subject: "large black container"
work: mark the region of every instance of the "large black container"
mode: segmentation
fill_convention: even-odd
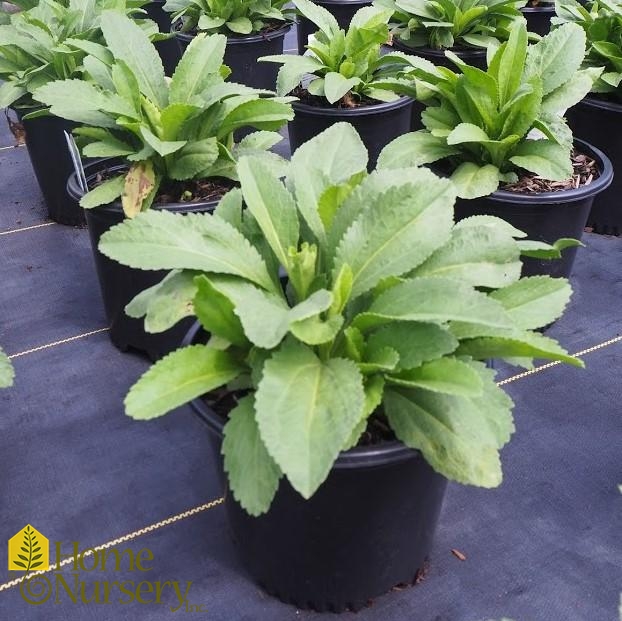
[[[67,179],[74,169],[64,132],[70,132],[77,124],[51,115],[25,119],[25,115],[36,110],[32,108],[16,108],[15,112],[18,118],[23,125],[26,136],[26,144],[33,169],[47,206],[49,216],[52,220],[61,224],[72,225],[81,225],[85,222],[83,210],[76,201],[69,196],[66,189]]]
[[[475,215],[493,215],[505,220],[518,229],[526,233],[528,239],[542,241],[551,244],[561,238],[570,238],[581,239],[594,198],[611,184],[613,173],[611,162],[601,151],[580,140],[575,140],[576,147],[583,153],[595,159],[601,174],[599,178],[588,185],[576,189],[558,192],[551,192],[529,195],[499,190],[488,196],[470,200],[457,199],[455,207],[455,217],[457,221]],[[570,277],[577,247],[562,250],[562,258],[554,260],[542,260],[524,257],[522,276],[547,275],[555,277]]]
[[[295,114],[294,119],[288,123],[290,144],[292,152],[303,143],[312,138],[337,122],[347,122],[352,124],[359,134],[369,153],[369,169],[374,169],[378,157],[383,147],[396,138],[410,131],[413,100],[407,97],[400,97],[398,100],[353,108],[342,109],[314,106],[298,102],[292,104]]]
[[[255,581],[271,594],[300,608],[339,612],[346,609],[357,610],[368,604],[369,600],[388,591],[397,584],[412,583],[423,568],[431,547],[446,487],[446,479],[432,470],[420,454],[397,441],[367,448],[356,448],[341,454],[326,480],[315,494],[306,502],[283,478],[268,513],[258,517],[250,517],[226,490],[225,504],[231,532],[242,562]],[[192,407],[210,430],[210,439],[225,487],[220,451],[224,421],[201,400],[192,401]],[[184,343],[198,342],[199,327],[195,325]]]
[[[543,2],[536,6],[527,6],[520,8],[527,21],[527,28],[529,32],[533,32],[543,36],[549,33],[551,28],[551,18],[555,16],[555,6],[553,2]]]
[[[123,309],[140,292],[160,282],[166,275],[167,271],[148,271],[127,267],[103,255],[98,249],[99,240],[103,234],[113,226],[125,220],[120,201],[109,204],[85,211],[95,264],[109,327],[109,336],[113,344],[122,351],[131,349],[146,353],[150,359],[155,361],[178,347],[192,324],[192,317],[184,320],[165,332],[154,334],[145,332],[143,320],[128,317]],[[166,210],[176,213],[198,213],[212,210],[218,201],[211,202],[171,204],[166,206]],[[92,182],[97,172],[106,169],[116,171],[123,169],[120,165],[112,166],[109,161],[104,160],[85,167],[87,182]],[[76,201],[84,194],[77,182],[75,173],[68,180],[67,191]]]
[[[258,58],[269,55],[277,55],[283,53],[285,35],[291,28],[291,23],[286,23],[281,28],[261,34],[236,37],[228,37],[224,57],[224,62],[231,70],[231,74],[227,81],[243,84],[255,88],[271,90],[275,90],[277,76],[280,65],[266,62],[259,63]],[[173,26],[182,55],[192,39],[193,35],[175,31]]]
[[[172,76],[179,60],[181,56],[179,46],[174,38],[156,42],[155,46],[161,58],[167,76]],[[147,17],[157,23],[160,33],[171,33],[171,14],[163,9],[166,0],[153,0],[144,6],[147,13]]]
[[[335,17],[341,29],[347,30],[353,15],[361,8],[372,4],[372,0],[315,0],[314,3],[321,6],[330,12]],[[300,55],[304,54],[308,40],[309,35],[315,33],[318,29],[316,25],[301,15],[298,21],[297,36],[298,34],[298,49]]]
[[[408,54],[421,57],[433,63],[438,66],[442,66],[447,68],[459,74],[459,71],[455,64],[445,56],[445,50],[441,50],[421,47],[410,47],[395,38],[392,45],[396,49]],[[451,51],[468,64],[478,68],[484,71],[487,69],[486,50],[482,48],[453,48]],[[423,128],[421,120],[421,114],[425,109],[425,105],[419,101],[415,100],[413,104],[411,130],[416,131]]]
[[[612,184],[595,199],[588,220],[588,225],[592,227],[595,232],[605,234],[622,235],[622,136],[619,129],[622,125],[622,104],[601,100],[594,97],[589,97],[567,111],[568,122],[575,136],[587,140],[603,151],[611,160],[614,172],[614,178]]]

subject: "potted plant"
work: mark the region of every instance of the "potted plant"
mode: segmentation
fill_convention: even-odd
[[[444,52],[450,50],[467,63],[484,70],[486,69],[486,50],[490,45],[498,46],[500,41],[507,40],[511,26],[517,21],[524,21],[520,10],[527,0],[442,0],[438,2],[429,2],[422,0],[376,0],[375,4],[393,9],[391,22],[392,45],[402,51],[416,54],[436,64],[452,68],[451,64]]]
[[[489,214],[501,217],[533,239],[551,244],[561,238],[580,239],[594,197],[612,182],[612,167],[607,157],[595,147],[574,138],[563,117],[566,110],[582,99],[603,70],[594,68],[580,69],[585,50],[585,33],[575,24],[567,24],[555,30],[535,44],[528,45],[525,23],[515,23],[507,42],[499,47],[486,71],[471,67],[449,52],[458,69],[458,74],[445,69],[435,73],[411,70],[429,94],[422,117],[425,129],[403,136],[387,147],[380,156],[379,167],[398,167],[436,163],[438,170],[451,176],[460,198],[456,206],[456,217],[462,218],[476,214]],[[534,247],[531,260],[526,260],[525,268],[529,274],[545,273],[569,276],[577,245],[569,241],[562,257],[549,263],[540,260],[540,250]]]
[[[109,258],[147,270],[177,268],[168,279],[190,278],[191,285],[160,293],[185,302],[203,326],[190,334],[189,343],[158,362],[132,387],[125,400],[126,414],[141,421],[159,416],[190,400],[207,423],[227,474],[226,506],[233,534],[248,570],[268,591],[301,607],[337,611],[360,607],[398,583],[412,581],[429,550],[447,479],[492,488],[502,481],[499,451],[512,434],[511,401],[497,385],[485,361],[494,356],[529,365],[531,358],[548,358],[582,366],[554,341],[534,331],[559,316],[571,295],[568,281],[546,277],[520,278],[520,247],[513,237],[522,234],[495,217],[476,217],[453,225],[454,185],[424,168],[384,169],[366,175],[366,148],[350,124],[338,123],[298,149],[283,181],[258,159],[242,158],[238,164],[241,187],[226,195],[213,213],[185,219],[166,212],[144,212],[106,232],[99,247]],[[154,305],[145,307],[146,318],[176,320]],[[337,145],[348,157],[326,157]]]
[[[72,125],[64,120],[48,116],[39,116],[42,107],[32,99],[34,89],[50,81],[82,77],[85,72],[96,71],[98,60],[92,57],[84,64],[90,45],[103,39],[99,25],[102,12],[110,4],[105,0],[96,0],[92,3],[72,3],[68,6],[54,0],[42,0],[35,7],[12,15],[9,24],[0,26],[0,82],[0,108],[12,107],[23,124],[26,134],[26,143],[35,174],[46,202],[50,218],[60,223],[73,225],[85,222],[81,208],[67,196],[65,188],[66,180],[73,168],[63,131],[71,131]],[[124,13],[135,11],[136,3],[126,5],[124,1],[116,3],[114,10]],[[150,20],[140,20],[140,25],[153,35],[158,28]]]
[[[372,0],[315,0],[314,4],[321,6],[331,13],[335,18],[340,28],[346,30],[356,12],[361,8],[372,4]],[[299,56],[305,53],[309,36],[315,33],[317,28],[314,22],[310,20],[303,15],[299,15],[297,22],[297,35]]]
[[[0,347],[0,388],[7,388],[12,386],[14,378],[14,370],[11,363],[9,358]]]
[[[166,75],[169,76],[173,74],[180,57],[179,45],[171,32],[172,28],[171,14],[163,9],[167,0],[152,0],[143,6],[148,18],[154,21],[157,25],[160,33],[165,33],[169,36],[155,42],[156,49],[157,49],[163,64]]]
[[[153,360],[180,343],[183,328],[161,335],[146,334],[141,323],[124,314],[125,305],[140,291],[160,281],[162,275],[129,269],[110,261],[96,250],[101,234],[114,224],[152,207],[183,213],[213,209],[219,197],[238,182],[234,163],[239,155],[258,153],[268,162],[282,169],[281,158],[265,151],[282,138],[275,132],[293,115],[287,100],[260,97],[261,91],[224,81],[228,71],[222,64],[226,40],[223,35],[198,35],[188,47],[171,79],[166,79],[157,52],[145,33],[129,19],[116,12],[107,12],[100,19],[106,45],[100,50],[93,48],[95,54],[106,52],[108,60],[94,81],[62,80],[48,83],[35,91],[34,98],[49,107],[53,115],[84,125],[75,130],[85,157],[112,158],[86,176],[87,188],[81,188],[77,176],[71,177],[68,190],[87,211],[87,222],[93,245],[95,261],[110,327],[110,339],[121,349],[132,347],[146,352]],[[233,141],[233,131],[249,126],[263,131],[251,134],[238,144]],[[127,309],[131,317],[136,311],[134,306]]]
[[[551,23],[552,19],[555,15],[555,0],[528,0],[527,4],[522,7],[521,10],[526,18],[528,30],[542,36],[548,34],[551,28]]]
[[[258,58],[265,55],[283,53],[285,36],[291,28],[293,16],[292,11],[286,7],[288,0],[168,0],[164,6],[165,10],[172,12],[175,33],[182,52],[197,32],[218,33],[228,36],[224,62],[231,70],[231,80],[243,84],[257,88],[275,89],[277,68],[257,65]]]
[[[281,95],[292,94],[300,99],[293,104],[295,117],[288,125],[291,151],[336,122],[347,121],[354,125],[368,150],[370,166],[374,166],[381,149],[394,138],[408,131],[410,127],[413,101],[409,96],[398,94],[408,88],[397,79],[401,69],[415,61],[402,54],[381,54],[381,46],[388,38],[388,22],[392,11],[378,7],[364,7],[355,14],[347,30],[342,30],[333,16],[323,8],[307,0],[296,0],[295,5],[300,12],[320,28],[311,38],[305,56],[281,55],[262,57],[260,61],[282,64],[277,77],[277,93]]]
[[[568,112],[568,122],[577,136],[589,140],[608,155],[612,162],[615,173],[613,183],[594,203],[588,222],[597,232],[622,235],[622,215],[619,205],[619,197],[622,190],[622,141],[617,130],[622,122],[622,66],[619,61],[622,56],[622,3],[611,0],[588,3],[585,7],[571,0],[565,0],[557,4],[557,17],[553,19],[557,24],[569,22],[577,24],[583,28],[587,37],[587,50],[583,67],[604,67],[604,71],[594,83],[590,94]]]

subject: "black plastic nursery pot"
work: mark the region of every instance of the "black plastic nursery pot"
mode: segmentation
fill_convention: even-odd
[[[330,12],[335,18],[340,28],[347,30],[353,15],[361,8],[372,4],[372,0],[314,0],[314,3],[321,6]],[[298,18],[298,27],[297,31],[299,56],[305,53],[309,35],[315,33],[318,29],[314,23],[302,16]]]
[[[288,123],[289,138],[292,153],[302,144],[312,138],[337,122],[347,122],[352,124],[359,134],[369,153],[369,170],[374,168],[381,150],[390,142],[401,135],[410,132],[413,101],[410,97],[401,97],[393,102],[380,102],[376,104],[360,106],[355,108],[335,108],[315,106],[297,101],[292,104],[295,114],[293,120]]]
[[[523,194],[499,190],[488,196],[469,200],[457,198],[455,209],[456,221],[475,215],[491,215],[499,217],[527,234],[527,239],[545,242],[551,244],[561,238],[574,238],[580,240],[595,197],[609,186],[613,178],[613,169],[609,158],[598,149],[580,140],[575,140],[575,145],[580,152],[594,159],[600,172],[600,176],[589,184],[576,189],[536,194]],[[547,275],[555,277],[570,277],[577,247],[563,249],[561,259],[546,260],[524,257],[522,276]]]
[[[14,111],[24,128],[26,136],[26,144],[32,166],[45,201],[50,219],[58,223],[68,225],[82,225],[85,221],[83,210],[76,201],[68,195],[66,187],[68,178],[74,169],[64,132],[70,132],[76,127],[75,123],[54,116],[48,115],[24,120],[25,115],[38,109],[35,108],[15,108]]]
[[[551,20],[555,15],[555,4],[544,2],[537,6],[526,6],[521,8],[521,11],[526,19],[528,31],[544,36],[550,32],[551,26]]]
[[[285,35],[291,28],[291,23],[287,23],[279,28],[262,33],[248,36],[228,37],[224,57],[224,62],[232,71],[227,81],[243,84],[254,88],[272,90],[276,89],[276,80],[280,64],[257,61],[261,56],[276,55],[283,53]],[[182,54],[188,46],[194,35],[180,32],[173,26],[174,31]]]
[[[176,349],[182,341],[192,324],[192,317],[184,320],[165,332],[154,334],[146,333],[142,319],[129,318],[125,313],[125,306],[140,292],[158,283],[167,275],[167,271],[146,271],[127,267],[105,256],[99,251],[98,246],[101,236],[113,226],[125,220],[120,200],[111,204],[85,210],[87,224],[91,241],[95,265],[109,328],[109,337],[113,344],[123,352],[130,349],[146,353],[149,358],[154,361]],[[206,202],[167,204],[165,210],[177,213],[198,213],[210,211],[215,207],[218,200]],[[103,160],[84,167],[89,188],[95,176],[103,170],[118,171],[126,168],[108,160]],[[77,202],[84,194],[79,185],[74,172],[67,182],[67,191]],[[164,208],[153,205],[152,209]]]
[[[174,71],[181,56],[179,46],[174,38],[156,42],[155,46],[161,58],[165,71],[166,75],[171,76]],[[171,14],[163,9],[166,0],[153,0],[144,6],[147,13],[147,17],[155,22],[158,26],[160,32],[168,34],[171,30]]]
[[[595,232],[605,234],[622,235],[622,136],[619,129],[622,125],[622,104],[603,100],[593,97],[589,97],[567,111],[568,122],[575,136],[589,141],[607,154],[612,163],[614,174],[614,179],[610,186],[595,199],[587,223]]]
[[[447,481],[430,467],[420,454],[397,441],[375,446],[351,449],[339,456],[327,479],[309,500],[304,500],[283,477],[268,513],[258,517],[249,516],[226,489],[225,504],[230,530],[243,565],[255,581],[269,593],[300,608],[328,611],[357,610],[367,605],[371,599],[385,593],[398,584],[412,584],[424,571],[441,509]],[[212,447],[225,485],[220,453],[224,420],[200,398],[191,403],[194,411],[208,427]],[[185,344],[199,342],[200,329],[197,323],[186,338]]]

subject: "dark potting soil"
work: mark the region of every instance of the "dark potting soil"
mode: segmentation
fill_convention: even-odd
[[[507,191],[525,194],[537,194],[547,192],[557,192],[567,190],[575,189],[589,184],[600,176],[596,161],[590,157],[573,149],[571,156],[573,168],[573,174],[569,179],[562,181],[553,181],[547,180],[532,173],[525,173],[517,182],[509,184],[501,184],[500,189]]]
[[[329,103],[325,98],[310,94],[304,87],[298,85],[290,94],[298,98],[300,102],[310,106],[323,108],[342,109],[349,109],[372,105],[378,105],[380,101],[364,96],[355,95],[351,92],[347,93],[343,98],[333,104]]]
[[[219,199],[231,189],[235,186],[234,182],[225,178],[218,177],[211,179],[178,181],[170,180],[162,184],[153,204],[161,205],[165,205],[173,203],[184,203],[207,202]],[[96,187],[113,176],[109,170],[105,170],[97,173],[90,189]]]

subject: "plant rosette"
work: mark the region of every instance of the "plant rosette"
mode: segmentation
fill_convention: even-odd
[[[524,20],[521,10],[527,0],[440,0],[433,2],[422,0],[375,0],[376,5],[389,8],[393,13],[390,24],[393,45],[403,51],[419,54],[430,60],[444,61],[442,54],[434,56],[434,51],[450,49],[459,56],[464,54],[464,61],[470,61],[485,70],[486,49],[491,45],[498,46],[499,42],[506,40],[513,25]]]
[[[167,80],[157,51],[142,30],[130,20],[113,12],[107,12],[102,18],[102,29],[107,45],[92,49],[102,59],[98,72],[92,74],[92,81],[68,80],[55,81],[38,89],[34,97],[50,108],[52,114],[85,125],[75,130],[85,157],[116,157],[127,163],[127,172],[114,175],[87,192],[79,203],[86,209],[108,204],[121,197],[125,216],[131,217],[149,208],[158,195],[169,195],[177,189],[177,200],[192,200],[192,189],[197,182],[219,178],[228,180],[224,188],[237,181],[236,159],[242,155],[260,155],[280,169],[284,160],[267,150],[282,138],[276,132],[293,114],[288,99],[271,97],[272,93],[225,81],[229,71],[222,63],[226,41],[223,35],[199,35],[192,40],[172,77]],[[233,132],[246,127],[263,130],[250,135],[238,144],[234,143]]]
[[[289,126],[292,150],[335,122],[350,121],[359,131],[370,154],[370,164],[373,166],[383,146],[410,128],[413,87],[411,83],[398,77],[403,68],[421,60],[401,53],[381,54],[381,46],[388,40],[388,21],[392,12],[386,8],[366,6],[356,12],[347,30],[342,30],[331,12],[306,0],[298,0],[294,3],[302,15],[315,24],[319,30],[309,38],[308,49],[304,56],[280,55],[262,57],[261,61],[281,64],[276,83],[278,95],[296,94],[301,100],[293,104],[296,116]]]
[[[224,417],[224,464],[233,498],[252,516],[267,513],[284,479],[302,497],[309,500],[323,484],[341,453],[356,446],[364,433],[384,426],[391,436],[416,451],[442,476],[467,484],[495,488],[502,479],[499,451],[512,434],[511,401],[494,381],[494,371],[483,362],[495,357],[530,367],[533,358],[546,358],[583,366],[552,340],[535,331],[560,316],[572,292],[567,280],[544,277],[520,279],[521,233],[497,218],[479,217],[453,224],[454,184],[424,168],[385,169],[366,174],[367,153],[353,127],[339,122],[297,150],[283,180],[258,158],[242,158],[237,165],[241,188],[230,191],[213,213],[184,216],[151,210],[116,226],[102,236],[99,249],[108,257],[134,268],[173,270],[144,306],[146,320],[154,321],[166,307],[168,325],[192,314],[210,336],[208,342],[181,348],[155,364],[131,389],[124,402],[129,417],[149,420],[203,395],[213,403],[227,393],[232,403]]]

